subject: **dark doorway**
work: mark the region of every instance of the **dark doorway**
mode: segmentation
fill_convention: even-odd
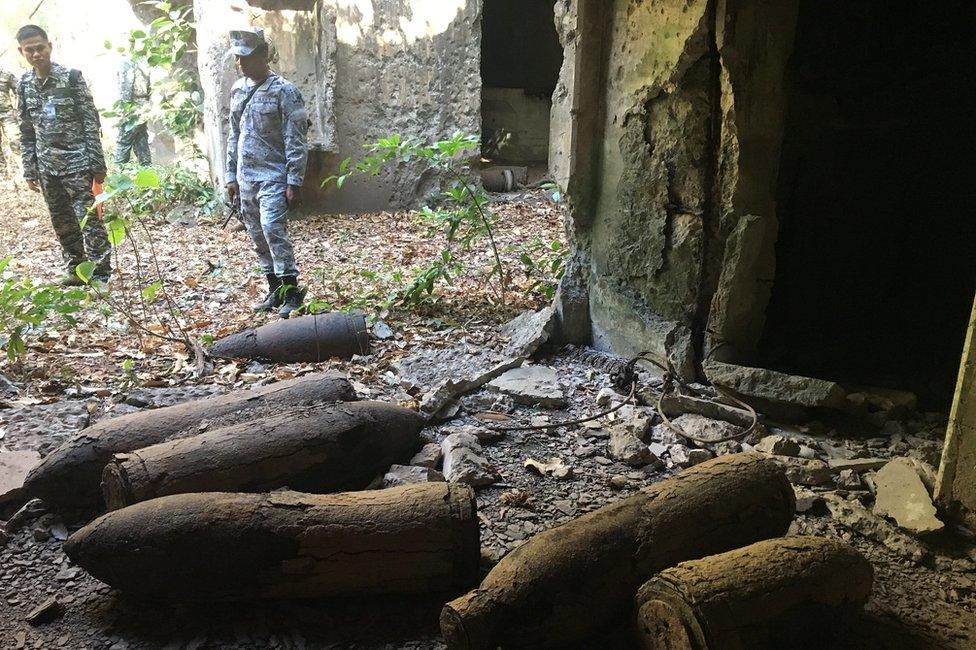
[[[793,56],[789,67],[790,101],[780,181],[776,277],[761,349],[765,365],[831,379],[913,389],[930,408],[949,406],[976,284],[976,142],[974,136],[974,3],[968,0],[929,3],[885,0],[851,0],[836,3],[802,0]]]
[[[563,53],[554,25],[554,0],[485,0],[483,9],[482,38],[482,116],[483,154],[489,161],[506,165],[520,165],[545,171],[548,162],[549,122],[553,95],[562,63]]]

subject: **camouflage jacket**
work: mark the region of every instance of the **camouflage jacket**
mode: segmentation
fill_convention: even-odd
[[[118,74],[119,88],[119,98],[123,101],[135,104],[143,104],[148,102],[151,94],[151,85],[149,76],[138,64],[130,60],[124,60]]]
[[[106,167],[100,137],[100,125],[99,116],[86,83],[80,75],[53,63],[49,74],[42,82],[33,70],[24,74],[18,88],[22,159],[25,179],[37,180],[41,174],[59,176],[82,172],[105,173]]]
[[[237,81],[231,92],[230,130],[226,162],[226,182],[247,181],[270,181],[302,186],[306,172],[308,116],[301,93],[291,82],[273,74],[260,85],[245,108],[245,101],[254,84],[245,77]]]
[[[6,70],[0,69],[0,120],[12,118],[16,120],[16,101],[17,81],[15,76]]]

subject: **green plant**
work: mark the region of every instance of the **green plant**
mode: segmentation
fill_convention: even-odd
[[[541,238],[537,237],[519,252],[519,259],[522,264],[526,279],[532,281],[527,292],[538,292],[550,300],[554,297],[556,290],[565,270],[565,261],[568,251],[558,240],[554,240],[547,244]]]
[[[221,200],[210,181],[193,170],[181,165],[154,166],[159,179],[159,185],[151,187],[136,187],[129,197],[132,212],[147,216],[155,213],[164,212],[176,206],[194,206],[200,215],[208,216],[213,214],[221,204]],[[128,165],[119,170],[119,175],[132,178],[138,175],[140,167],[136,165]]]
[[[453,278],[463,267],[455,254],[455,248],[469,249],[483,237],[488,240],[494,262],[488,277],[497,280],[496,292],[499,302],[504,306],[507,290],[507,278],[494,237],[493,226],[498,218],[488,209],[489,195],[471,173],[470,158],[479,149],[480,143],[477,136],[456,133],[450,138],[427,145],[416,139],[405,139],[396,134],[365,146],[368,155],[353,165],[348,157],[340,163],[338,174],[329,177],[323,182],[323,186],[333,183],[341,189],[347,178],[356,173],[378,176],[388,164],[419,162],[425,167],[420,173],[433,169],[450,180],[447,190],[441,191],[437,205],[425,207],[421,216],[437,230],[446,234],[446,244],[442,251],[428,266],[417,273],[407,287],[400,292],[400,300],[406,305],[418,305],[433,299],[436,285],[440,282],[451,283]]]
[[[88,294],[83,288],[65,289],[57,286],[37,285],[28,277],[9,276],[0,281],[0,349],[4,350],[8,359],[12,362],[26,351],[27,338],[40,336],[58,319],[73,327],[77,322],[75,316],[88,302]],[[12,259],[8,257],[0,260],[0,279],[4,275]]]
[[[115,47],[107,39],[104,44],[106,49],[114,49],[147,68],[158,71],[153,86],[154,100],[146,105],[145,114],[139,114],[132,103],[119,100],[105,116],[136,122],[160,119],[167,131],[192,144],[194,133],[201,124],[203,111],[202,94],[187,56],[193,51],[195,41],[192,6],[174,8],[171,2],[150,0],[142,4],[152,6],[160,15],[145,29],[137,29],[130,31],[128,47]]]

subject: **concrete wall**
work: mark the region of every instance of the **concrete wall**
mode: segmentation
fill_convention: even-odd
[[[738,360],[748,355],[759,336],[775,259],[775,190],[784,107],[782,79],[796,17],[796,3],[765,0],[615,0],[611,2],[580,0],[556,5],[567,57],[554,98],[552,159],[554,174],[570,193],[576,251],[565,278],[560,298],[586,290],[595,344],[625,354],[648,350],[670,361],[681,375],[692,378],[706,349],[722,339],[721,358]],[[556,125],[565,115],[583,115],[576,126]],[[601,70],[598,95],[593,97],[592,70]],[[597,47],[581,46],[587,39]]]
[[[964,350],[941,464],[935,493],[942,507],[952,510],[958,509],[963,520],[971,527],[976,525],[976,303],[974,303]]]
[[[306,188],[310,195],[310,210],[328,212],[354,212],[404,207],[435,190],[438,180],[406,167],[373,179],[353,178],[340,190],[319,191],[319,181],[334,172],[342,158],[362,156],[364,144],[395,133],[430,140],[446,137],[459,130],[469,133],[480,133],[480,68],[481,0],[322,0],[312,2],[262,0],[218,2],[196,0],[201,79],[206,95],[206,131],[215,174],[222,171],[229,89],[237,75],[232,57],[227,54],[227,30],[250,24],[264,27],[269,40],[280,50],[280,61],[273,67],[302,88],[313,120],[312,152]]]

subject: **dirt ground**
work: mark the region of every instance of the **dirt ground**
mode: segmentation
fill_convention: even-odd
[[[472,252],[467,275],[459,279],[441,302],[416,314],[394,308],[379,314],[397,334],[391,341],[377,341],[372,355],[344,363],[307,364],[219,363],[205,380],[194,380],[189,356],[179,347],[136,336],[115,318],[94,311],[77,329],[55,329],[46,339],[34,342],[22,363],[0,365],[0,371],[21,386],[22,394],[1,404],[2,448],[50,451],[62,440],[100,418],[332,367],[348,373],[361,396],[417,406],[417,394],[402,387],[393,363],[418,350],[464,344],[474,351],[498,345],[497,325],[523,309],[544,306],[543,296],[515,291],[504,309],[493,302],[483,275],[489,258]],[[443,648],[435,623],[441,601],[285,602],[204,606],[132,601],[72,566],[61,550],[63,530],[31,526],[19,531],[0,551],[0,648]],[[568,426],[546,430],[510,433],[484,446],[485,455],[502,476],[498,484],[477,490],[485,568],[534,534],[620,498],[679,471],[671,462],[634,468],[607,457],[605,433],[598,427]],[[954,529],[935,539],[922,542],[927,557],[919,563],[849,528],[816,505],[798,515],[790,532],[840,537],[862,551],[875,568],[875,592],[861,621],[839,632],[838,648],[976,648],[976,540],[966,531]],[[338,306],[372,304],[391,287],[383,277],[397,267],[414,265],[437,249],[411,214],[313,218],[293,224],[298,256],[315,297]],[[245,237],[202,222],[192,227],[160,221],[154,226],[161,257],[195,333],[217,335],[264,321],[246,310],[260,291]],[[17,259],[15,269],[49,281],[61,273],[57,244],[38,197],[23,192],[0,203],[0,251]],[[536,361],[556,368],[567,392],[569,407],[557,410],[503,404],[513,422],[559,421],[595,412],[598,392],[611,384],[610,376],[574,349],[558,349]],[[877,430],[842,436],[820,422],[766,427],[814,446],[823,443],[883,458],[910,452],[930,457],[944,430],[917,430],[906,415],[906,434],[897,440],[880,440]],[[516,269],[518,245],[528,239],[562,240],[562,209],[537,194],[500,206],[502,248]],[[452,432],[486,427],[471,407],[452,420],[428,429],[424,435],[435,442]],[[34,626],[24,620],[30,611],[52,595],[64,605],[64,614],[51,623]],[[524,461],[559,458],[574,471],[563,481],[527,470]],[[866,490],[844,490],[832,485],[814,489],[852,499],[870,499]],[[120,368],[125,358],[136,362],[130,374]],[[530,281],[512,275],[524,290]],[[494,399],[482,390],[473,399]]]

